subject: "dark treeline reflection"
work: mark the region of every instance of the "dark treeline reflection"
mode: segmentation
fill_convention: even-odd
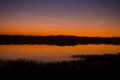
[[[42,44],[53,45],[64,46],[83,44],[109,44],[116,45],[120,45],[120,37],[85,37],[69,36],[60,35],[56,36],[31,36],[15,35],[0,35],[0,44]]]
[[[120,68],[120,53],[119,53],[115,55],[110,54],[104,55],[74,55],[71,57],[78,58],[85,58],[81,60],[77,59],[79,60],[64,61],[60,62],[46,63],[39,62],[27,60],[22,59],[16,60],[0,60],[0,69],[1,77],[3,77],[2,75],[8,76],[9,74],[10,76],[9,78],[13,77],[14,78],[15,76],[19,76],[19,78],[26,77],[32,79],[32,78],[35,79],[37,78],[46,80],[47,79],[55,78],[56,79],[65,79],[66,76],[66,79],[81,79],[104,80],[109,79],[111,80],[113,77],[113,80],[116,80],[117,76],[118,74],[119,76]],[[5,78],[7,78],[6,76]]]

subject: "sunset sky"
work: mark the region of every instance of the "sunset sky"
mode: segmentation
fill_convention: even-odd
[[[67,35],[86,36],[93,36],[114,37],[112,36],[116,37],[116,36],[120,37],[120,0],[0,0],[0,34],[20,35]]]

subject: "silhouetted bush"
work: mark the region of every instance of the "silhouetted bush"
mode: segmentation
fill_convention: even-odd
[[[39,62],[22,59],[16,60],[0,60],[0,69],[1,77],[5,76],[9,76],[9,75],[14,78],[16,75],[20,77],[20,78],[25,77],[32,79],[32,78],[35,79],[37,78],[42,79],[49,79],[53,78],[58,79],[65,79],[66,76],[66,79],[89,79],[100,80],[116,78],[120,71],[120,53],[115,55],[110,54],[104,55],[74,55],[71,57],[76,58],[84,58],[83,60],[77,59],[79,60],[64,61],[60,62],[46,63]],[[6,78],[8,77],[3,77]]]

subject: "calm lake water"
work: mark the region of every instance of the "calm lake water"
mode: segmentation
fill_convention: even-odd
[[[120,52],[120,45],[84,45],[68,46],[59,46],[43,45],[0,45],[0,59],[9,59],[14,60],[23,58],[22,59],[34,60],[46,62],[53,62],[66,60],[70,60],[73,59],[69,57],[72,55],[86,55],[90,54],[91,55],[95,54],[99,55],[111,53],[111,54],[115,54],[119,52]]]

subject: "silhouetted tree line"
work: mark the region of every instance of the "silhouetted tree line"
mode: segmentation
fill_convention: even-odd
[[[70,45],[85,44],[109,44],[116,45],[120,45],[120,37],[85,37],[69,36],[60,35],[56,36],[31,36],[15,35],[0,35],[0,44],[41,44],[54,45],[63,46]]]
[[[50,79],[81,79],[104,80],[104,79],[115,80],[117,79],[118,80],[120,79],[119,77],[120,67],[120,53],[119,53],[115,55],[110,54],[104,55],[74,55],[71,57],[78,58],[84,58],[83,60],[77,59],[79,60],[64,61],[60,62],[46,63],[27,60],[22,59],[16,60],[0,60],[0,73],[2,73],[0,78],[4,76],[2,75],[5,75],[5,79],[7,75],[8,77],[10,74],[9,80],[12,76],[12,78],[16,77],[18,78],[27,77],[27,79],[45,79],[43,80]]]

